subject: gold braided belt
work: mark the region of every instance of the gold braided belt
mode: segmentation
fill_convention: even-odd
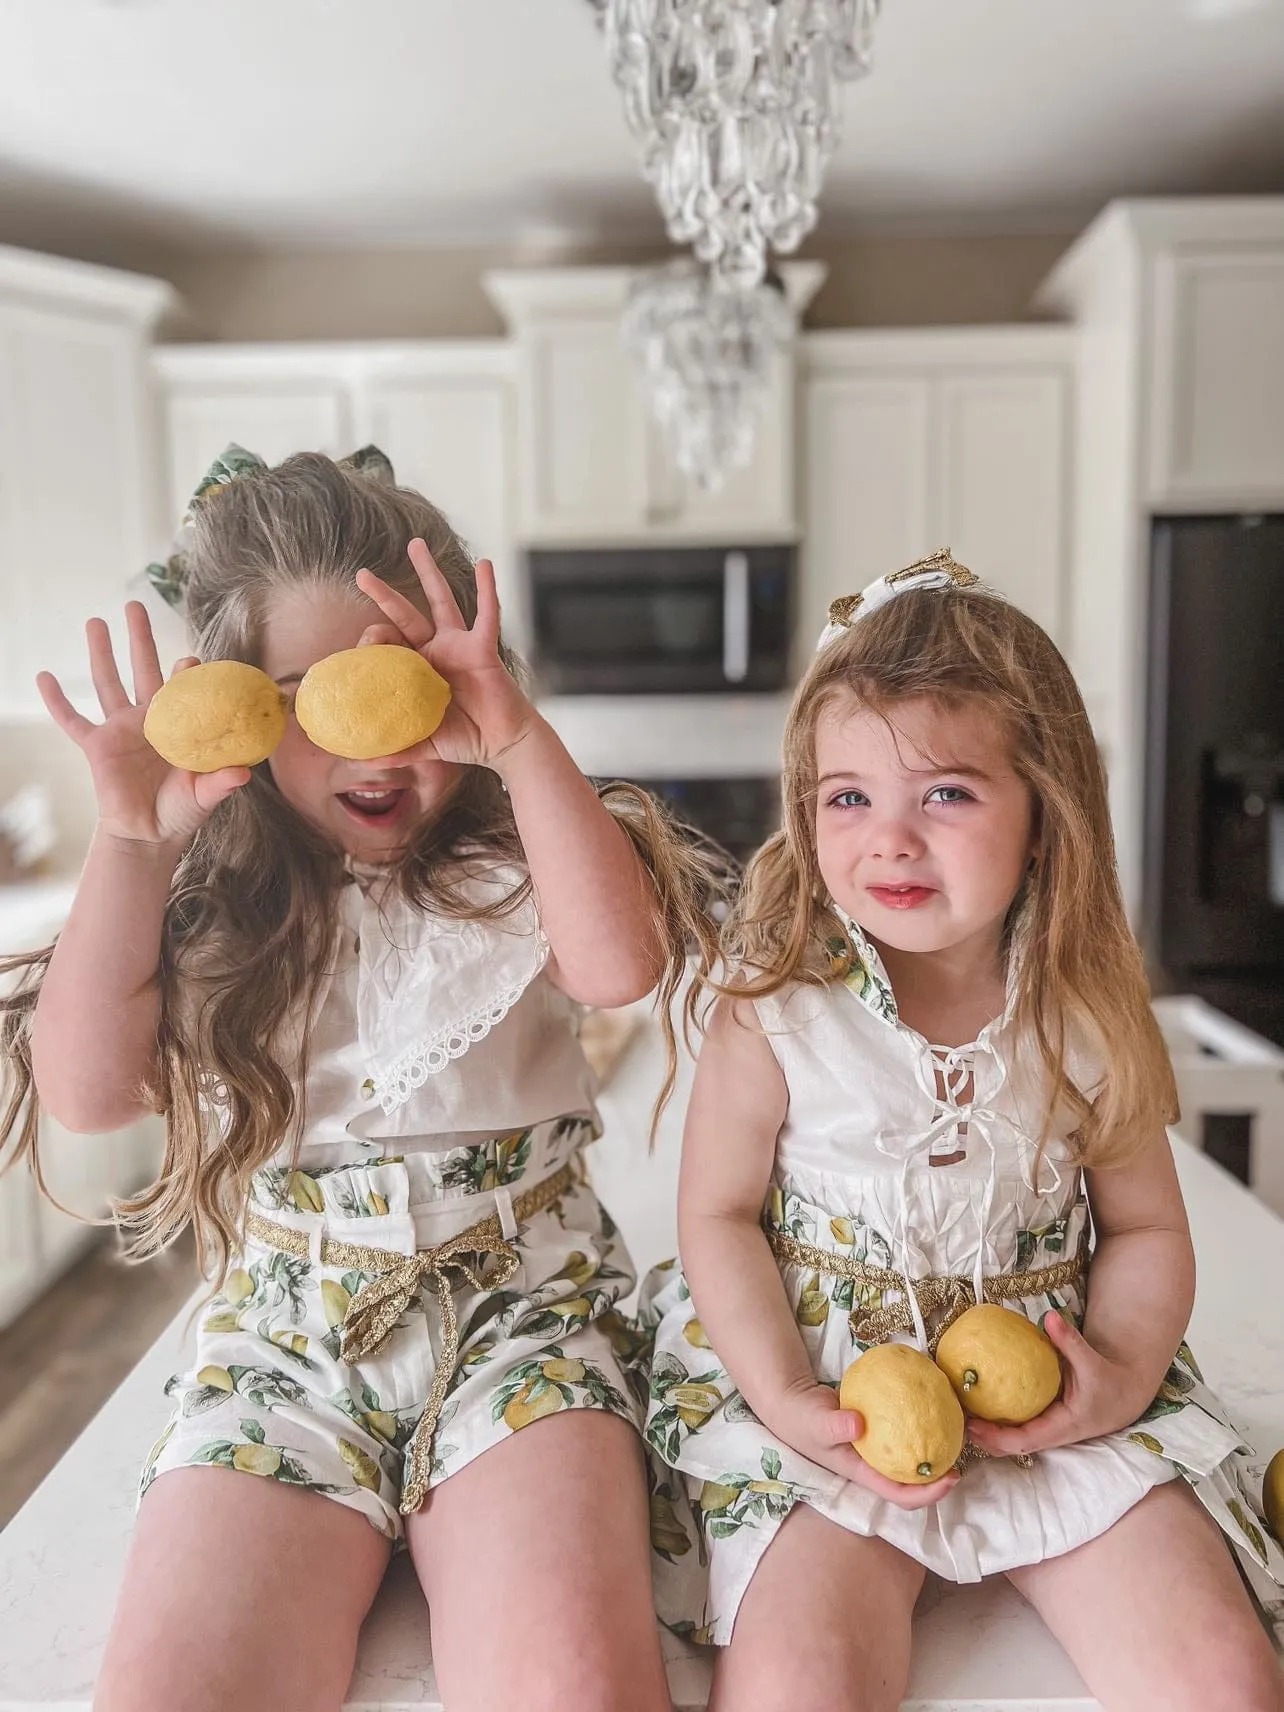
[[[944,1330],[976,1301],[973,1279],[959,1275],[936,1275],[911,1282],[899,1272],[875,1267],[849,1257],[820,1249],[769,1225],[764,1230],[776,1259],[848,1281],[881,1297],[894,1290],[902,1298],[894,1303],[852,1307],[849,1320],[853,1336],[862,1343],[883,1343],[899,1332],[915,1332],[909,1294],[912,1289],[925,1325],[931,1320],[930,1351],[933,1355]],[[1086,1229],[1076,1254],[1046,1267],[985,1277],[982,1290],[987,1303],[1001,1303],[1040,1295],[1080,1282],[1086,1273],[1088,1254]]]
[[[508,1283],[521,1264],[520,1254],[504,1235],[499,1215],[492,1213],[441,1243],[410,1255],[323,1236],[320,1247],[321,1265],[376,1274],[350,1301],[341,1329],[340,1357],[352,1366],[383,1349],[399,1319],[425,1283],[433,1285],[441,1315],[441,1347],[431,1390],[409,1445],[409,1468],[399,1507],[403,1516],[415,1513],[427,1494],[432,1440],[454,1371],[459,1349],[458,1321],[448,1272],[460,1274],[476,1291],[491,1292]],[[513,1200],[513,1218],[520,1223],[530,1220],[566,1193],[576,1181],[570,1162]],[[311,1253],[308,1233],[277,1223],[252,1209],[245,1218],[246,1235],[298,1258]],[[483,1276],[481,1264],[487,1256],[498,1262]]]

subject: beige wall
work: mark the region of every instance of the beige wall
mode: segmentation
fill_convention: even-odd
[[[500,335],[503,326],[480,286],[486,269],[499,266],[653,261],[668,251],[618,247],[549,251],[494,247],[411,250],[250,253],[171,259],[166,270],[185,302],[188,316],[174,332],[183,337],[232,341],[256,340],[467,337]],[[1071,230],[999,235],[856,235],[815,241],[801,253],[827,262],[830,273],[807,318],[811,327],[993,324],[1028,319],[1033,291],[1075,235]]]

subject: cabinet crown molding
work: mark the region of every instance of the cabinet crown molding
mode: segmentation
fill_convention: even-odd
[[[0,245],[0,297],[26,299],[43,308],[60,305],[85,313],[99,312],[135,323],[144,332],[150,331],[162,316],[173,312],[180,305],[178,295],[168,281]]]

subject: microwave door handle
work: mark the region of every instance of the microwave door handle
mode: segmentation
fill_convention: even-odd
[[[749,568],[747,555],[739,550],[726,553],[723,570],[723,676],[728,683],[741,683],[747,678],[749,670],[750,630]]]

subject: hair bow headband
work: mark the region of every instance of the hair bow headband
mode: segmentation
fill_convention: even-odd
[[[859,619],[868,615],[910,588],[938,589],[950,586],[963,588],[977,585],[979,580],[971,571],[954,560],[948,548],[940,548],[930,555],[874,581],[859,593],[838,598],[828,608],[828,621],[817,642],[817,653]]]
[[[217,496],[231,483],[241,478],[266,474],[270,466],[259,456],[232,442],[214,461],[200,481],[189,501],[170,555],[164,562],[152,562],[145,567],[145,576],[169,606],[181,608],[188,574],[188,554],[197,509]],[[340,467],[353,470],[368,478],[390,486],[396,484],[393,466],[385,454],[373,445],[368,445],[339,460]]]

